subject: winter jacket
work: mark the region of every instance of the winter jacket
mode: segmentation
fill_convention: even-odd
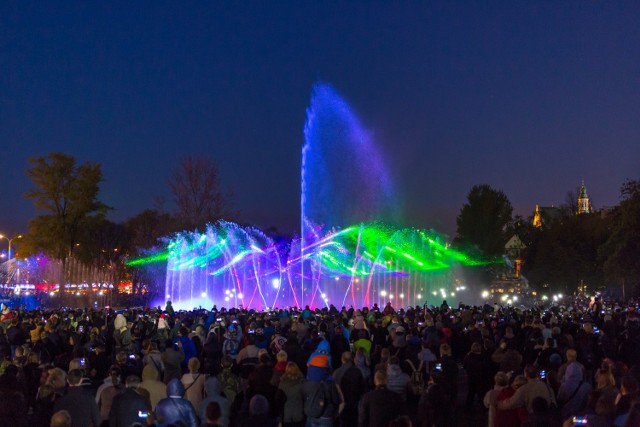
[[[221,415],[219,422],[222,427],[227,427],[229,423],[231,402],[225,397],[221,395],[222,389],[222,385],[216,377],[209,377],[205,383],[205,391],[206,397],[200,404],[199,411],[200,419],[204,421],[206,418],[206,407],[211,402],[217,402],[220,407]]]
[[[146,365],[143,370],[142,375],[142,381],[139,386],[149,392],[151,405],[154,410],[159,401],[167,397],[166,390],[166,386],[160,379],[160,375],[153,365]]]
[[[281,378],[279,385],[279,389],[283,392],[286,397],[282,419],[283,423],[292,423],[304,421],[304,410],[303,387],[304,381],[301,379],[295,380],[285,376]]]
[[[158,426],[163,427],[181,421],[189,427],[198,427],[198,418],[192,405],[189,401],[182,398],[184,392],[184,388],[179,380],[174,378],[167,385],[167,398],[161,400],[156,407],[156,417],[158,421]]]

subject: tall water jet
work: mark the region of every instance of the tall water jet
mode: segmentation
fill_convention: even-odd
[[[316,83],[313,90],[304,130],[304,144],[302,150],[301,177],[301,242],[300,246],[301,270],[301,299],[304,304],[306,286],[304,282],[306,274],[305,269],[309,267],[304,252],[308,240],[314,241],[321,237],[317,230],[329,230],[363,222],[369,222],[391,217],[391,210],[394,206],[391,183],[380,154],[369,131],[363,126],[348,104],[330,84]]]

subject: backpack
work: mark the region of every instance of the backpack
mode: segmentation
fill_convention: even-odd
[[[319,382],[307,382],[305,385],[306,390],[304,401],[304,413],[309,418],[320,418],[324,413],[327,407],[328,394],[327,385],[323,380]]]
[[[233,402],[240,389],[240,382],[239,378],[234,375],[230,370],[224,370],[218,375],[218,379],[222,386],[222,391],[229,401]]]
[[[416,395],[418,396],[422,395],[425,389],[425,385],[424,378],[422,372],[423,360],[420,363],[417,369],[410,359],[405,361],[411,366],[412,371],[408,385],[409,391],[412,395]]]

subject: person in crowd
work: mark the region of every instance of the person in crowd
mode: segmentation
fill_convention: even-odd
[[[72,421],[71,416],[68,411],[64,410],[60,410],[52,415],[49,426],[52,427],[72,427]]]
[[[164,367],[163,381],[166,385],[173,379],[181,379],[181,366],[184,359],[185,361],[185,354],[182,347],[182,341],[178,341],[174,344],[172,340],[166,340],[166,348],[162,355],[162,359]]]
[[[525,369],[525,375],[527,380],[526,384],[516,390],[513,396],[502,401],[498,402],[498,408],[503,410],[508,409],[513,409],[525,407],[529,415],[533,412],[533,402],[536,397],[540,397],[546,400],[547,405],[557,405],[556,399],[550,387],[544,382],[540,380],[538,369],[532,365],[528,365]]]
[[[116,352],[120,352],[129,353],[131,348],[132,342],[132,338],[130,326],[128,324],[126,319],[123,314],[118,314],[114,321],[114,328],[113,337],[115,341],[115,348]]]
[[[277,387],[282,376],[285,372],[288,360],[288,355],[283,349],[276,354],[276,363],[273,367],[273,373],[271,381],[272,384]]]
[[[65,410],[71,415],[72,423],[72,427],[86,427],[92,425],[96,427],[100,425],[101,419],[99,410],[94,398],[82,385],[83,372],[77,369],[69,371],[67,378],[68,390],[65,395],[57,399],[54,404],[54,412]]]
[[[257,426],[272,427],[278,427],[278,419],[270,415],[269,401],[266,397],[260,394],[256,394],[251,399],[249,405],[249,412],[248,417],[243,418],[238,425],[238,427],[253,427]]]
[[[580,371],[582,374],[584,380],[585,373],[585,369],[583,365],[578,361],[577,355],[577,351],[572,348],[567,349],[565,354],[566,356],[566,362],[561,365],[558,370],[558,378],[561,382],[569,365],[574,364],[579,367]]]
[[[341,360],[343,353],[350,350],[350,344],[348,339],[344,335],[343,328],[341,324],[335,327],[333,337],[330,341],[331,355],[331,363],[333,368],[336,369],[340,367],[342,363]]]
[[[278,386],[284,395],[285,401],[283,406],[283,411],[281,415],[281,419],[284,427],[303,427],[305,418],[304,411],[304,400],[303,393],[304,377],[297,364],[293,362],[288,362],[284,373],[281,378]]]
[[[200,366],[200,362],[195,356],[188,361],[189,373],[184,374],[181,379],[182,384],[185,390],[184,397],[187,400],[193,405],[194,409],[199,408],[203,397],[205,379],[205,375],[199,372]]]
[[[344,407],[340,415],[341,426],[356,425],[358,417],[358,408],[360,400],[366,389],[366,384],[361,372],[353,363],[353,354],[349,351],[345,351],[342,355],[340,367],[333,372],[333,379],[340,389],[344,398]]]
[[[447,388],[443,386],[445,379],[444,375],[440,369],[433,369],[430,374],[429,383],[427,388],[420,398],[418,406],[418,420],[420,420],[418,425],[426,427],[453,427],[454,421],[452,414],[455,403],[453,396],[450,395]]]
[[[36,399],[34,407],[34,420],[36,425],[47,425],[53,413],[53,406],[56,400],[60,398],[66,391],[66,372],[59,368],[50,367],[43,370],[44,383],[39,387],[36,395]]]
[[[523,422],[529,417],[525,406],[512,409],[503,409],[497,408],[495,414],[495,425],[502,427],[520,427]],[[513,380],[510,386],[502,389],[498,395],[498,403],[514,395],[516,391],[527,383],[527,378],[523,375],[518,375]]]
[[[113,400],[115,396],[123,392],[124,388],[121,382],[121,371],[116,365],[110,369],[110,375],[98,389],[96,396],[96,402],[99,406],[100,414],[102,420],[108,420]]]
[[[159,350],[157,342],[147,339],[144,354],[142,361],[145,367],[150,364],[158,371],[161,378],[164,371],[164,363],[162,359],[162,354]]]
[[[193,341],[189,336],[189,330],[186,326],[181,326],[178,331],[178,337],[176,338],[175,343],[180,343],[179,347],[183,350],[184,354],[184,358],[181,363],[181,368],[183,373],[189,373],[188,362],[193,358],[197,358],[198,354],[195,345]]]
[[[355,355],[355,365],[360,371],[362,375],[364,384],[367,390],[371,387],[372,383],[370,363],[365,351],[364,348],[358,348]]]
[[[621,381],[620,394],[616,398],[616,417],[621,416],[629,413],[633,402],[640,397],[640,388],[638,384],[638,380],[628,373],[627,375],[623,376]]]
[[[161,400],[167,397],[166,392],[166,386],[160,379],[160,375],[153,364],[148,364],[143,368],[142,377],[142,381],[139,387],[145,389],[149,394],[150,401],[152,410],[155,410],[157,403]]]
[[[205,422],[200,425],[200,427],[225,427],[221,420],[221,410],[220,405],[214,401],[210,401],[206,402],[205,411],[202,418]],[[205,401],[201,402],[205,404]]]
[[[565,420],[574,415],[582,413],[586,407],[589,394],[592,388],[588,382],[584,381],[581,367],[577,363],[573,363],[567,366],[563,379],[558,392],[557,399],[560,410],[562,420]]]
[[[493,353],[491,357],[492,361],[498,365],[498,369],[503,372],[518,372],[521,370],[522,356],[517,350],[508,346],[507,340],[503,338],[500,342],[499,346]]]
[[[483,354],[482,345],[478,342],[474,342],[471,346],[470,350],[465,357],[463,361],[464,370],[466,370],[468,383],[467,382],[468,391],[466,401],[466,406],[468,410],[471,409],[476,398],[483,399],[486,392],[486,378],[488,370],[488,366],[487,361]]]
[[[483,401],[485,407],[489,409],[488,418],[488,427],[500,427],[496,422],[495,416],[496,414],[498,398],[500,392],[509,386],[509,379],[507,374],[503,371],[499,371],[494,377],[495,384],[493,389],[488,391],[485,395]]]
[[[406,401],[407,397],[407,387],[411,377],[401,369],[399,359],[397,356],[393,356],[389,359],[389,363],[387,369],[387,386],[389,390],[398,394]]]
[[[125,390],[120,394],[114,397],[109,414],[109,427],[127,427],[148,417],[140,414],[148,414],[151,410],[151,404],[147,395],[142,393],[143,389],[139,388],[140,384],[140,378],[133,376],[128,376],[125,381]]]
[[[234,366],[232,357],[227,355],[223,357],[221,365],[222,365],[222,370],[217,376],[219,380],[222,385],[222,391],[226,398],[231,402],[233,402],[240,391],[240,378],[231,370]]]
[[[205,386],[205,393],[206,397],[201,401],[199,409],[199,415],[201,420],[204,420],[208,418],[207,412],[209,404],[213,402],[217,404],[219,414],[216,418],[218,424],[223,427],[228,427],[230,418],[231,401],[222,395],[222,385],[217,377],[210,377],[206,379]]]
[[[184,394],[184,388],[180,380],[174,378],[170,380],[167,386],[167,398],[163,399],[157,404],[155,413],[156,419],[160,427],[169,426],[180,422],[184,424],[188,427],[198,427],[198,418],[193,406],[189,401],[183,398]]]
[[[614,398],[618,395],[619,391],[616,385],[615,379],[609,367],[601,368],[597,370],[595,375],[596,389],[600,394],[612,396]]]
[[[394,419],[402,415],[406,414],[406,404],[400,395],[391,391],[387,388],[388,380],[386,371],[379,370],[374,373],[374,381],[375,389],[363,395],[359,408],[358,427],[385,427]]]
[[[0,420],[11,420],[11,425],[18,427],[26,427],[28,419],[27,417],[28,407],[27,400],[22,391],[25,388],[18,378],[19,370],[17,366],[13,365],[9,365],[5,370],[4,374],[0,378]]]

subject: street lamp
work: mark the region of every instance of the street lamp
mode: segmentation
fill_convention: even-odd
[[[18,235],[15,237],[11,239],[1,234],[0,235],[0,239],[4,238],[5,239],[8,241],[8,262],[11,258],[11,248],[12,242],[13,240],[22,238],[22,235]]]

